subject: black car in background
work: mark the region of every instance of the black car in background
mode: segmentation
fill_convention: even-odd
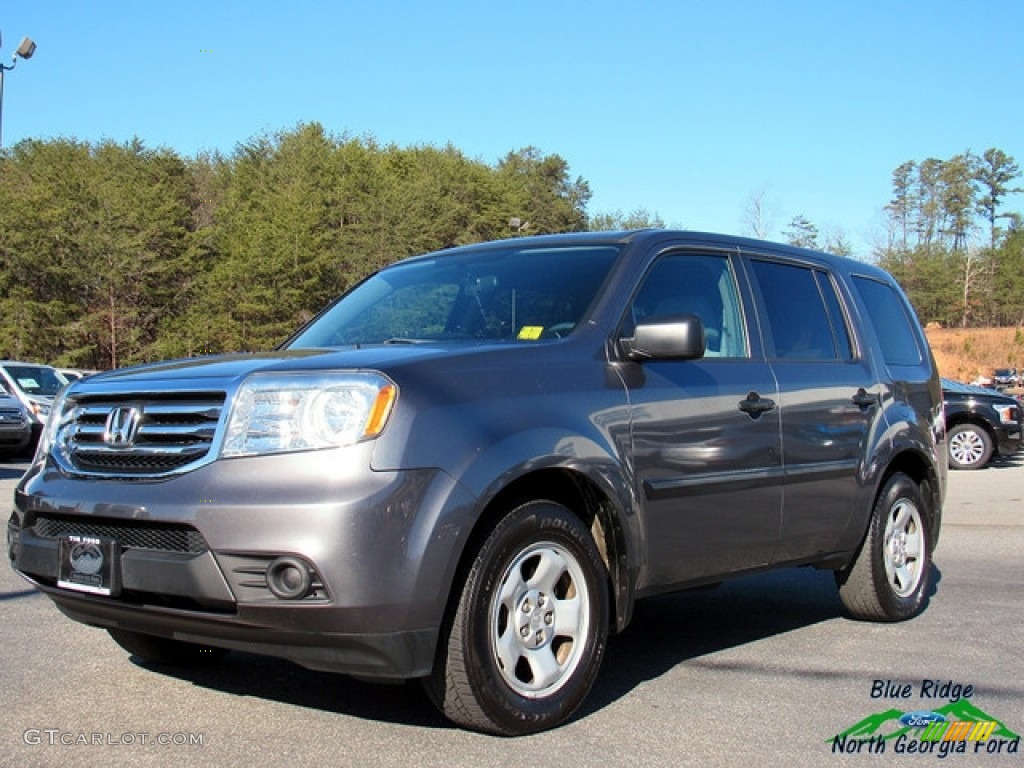
[[[948,438],[950,466],[955,469],[978,469],[986,466],[995,455],[1010,456],[1019,449],[1022,437],[1022,404],[1014,398],[991,389],[942,379],[942,387]]]

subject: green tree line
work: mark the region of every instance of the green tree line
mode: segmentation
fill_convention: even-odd
[[[968,151],[944,161],[936,158],[901,163],[892,173],[892,199],[885,206],[885,237],[873,252],[874,261],[892,273],[903,286],[923,322],[965,327],[1024,325],[1024,223],[1019,213],[1004,210],[1007,196],[1024,191],[1017,183],[1022,175],[1016,160],[1001,150],[992,147],[979,155]],[[850,256],[853,249],[842,232],[821,233],[816,225],[804,215],[795,215],[781,233],[784,240],[793,245]],[[747,207],[748,226],[755,237],[764,237],[763,195],[755,195]]]
[[[875,253],[878,263],[891,272],[904,287],[922,320],[949,326],[1003,326],[1024,324],[1024,224],[1019,213],[1004,210],[1007,196],[1023,191],[1017,184],[1022,174],[1016,161],[999,149],[991,148],[978,155],[968,151],[945,160],[933,158],[902,163],[892,173],[892,198],[885,208],[887,223],[887,240]]]
[[[467,158],[452,146],[383,147],[371,138],[334,137],[315,123],[241,143],[229,157],[211,153],[185,159],[170,149],[149,149],[141,142],[92,144],[69,139],[23,141],[0,155],[0,357],[36,360],[87,368],[109,368],[142,361],[233,350],[271,348],[341,292],[380,266],[414,253],[501,237],[586,229],[590,188],[584,179],[571,177],[566,160],[530,147],[509,153],[494,165]],[[610,228],[627,217],[612,213],[600,222]]]
[[[152,149],[140,141],[88,143],[72,139],[26,140],[0,153],[0,357],[43,361],[71,367],[103,369],[156,359],[272,348],[336,296],[376,269],[411,254],[502,237],[580,230],[665,226],[659,217],[644,210],[587,215],[590,187],[561,157],[526,146],[491,164],[468,158],[454,147],[381,145],[370,137],[334,136],[312,122],[240,143],[229,156],[216,153],[187,158],[168,148]],[[893,174],[893,198],[887,206],[888,240],[874,256],[903,283],[923,320],[951,324],[1010,324],[1024,322],[1024,234],[1020,216],[1003,211],[1005,198],[1016,191],[1020,172],[1014,160],[995,148],[978,157],[968,152],[951,159],[903,163]],[[796,244],[849,254],[850,247],[842,235],[821,238],[812,222],[798,215],[783,236]]]

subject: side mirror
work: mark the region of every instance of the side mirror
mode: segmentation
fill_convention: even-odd
[[[648,360],[671,359],[684,360],[702,358],[706,349],[704,329],[701,321],[696,315],[685,313],[653,318],[637,324],[632,340],[624,340],[628,359],[638,362]]]

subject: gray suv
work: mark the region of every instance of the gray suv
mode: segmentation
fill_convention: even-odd
[[[0,389],[0,460],[18,454],[29,447],[32,436],[31,420],[21,402],[10,396]]]
[[[626,630],[637,598],[770,568],[807,565],[834,571],[843,606],[854,618],[893,622],[917,615],[929,597],[947,473],[941,389],[928,344],[905,297],[889,275],[869,265],[765,242],[698,233],[651,230],[526,238],[455,248],[399,262],[362,281],[274,352],[175,361],[100,374],[71,384],[57,400],[34,461],[18,487],[7,543],[13,567],[74,620],[107,629],[118,643],[144,661],[206,660],[229,648],[274,655],[310,668],[384,679],[422,678],[430,697],[450,719],[470,729],[517,735],[553,727],[573,715],[597,676],[609,634]]]

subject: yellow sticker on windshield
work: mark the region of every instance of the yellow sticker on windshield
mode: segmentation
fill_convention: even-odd
[[[518,335],[518,339],[525,340],[538,340],[543,332],[543,326],[523,326]]]

